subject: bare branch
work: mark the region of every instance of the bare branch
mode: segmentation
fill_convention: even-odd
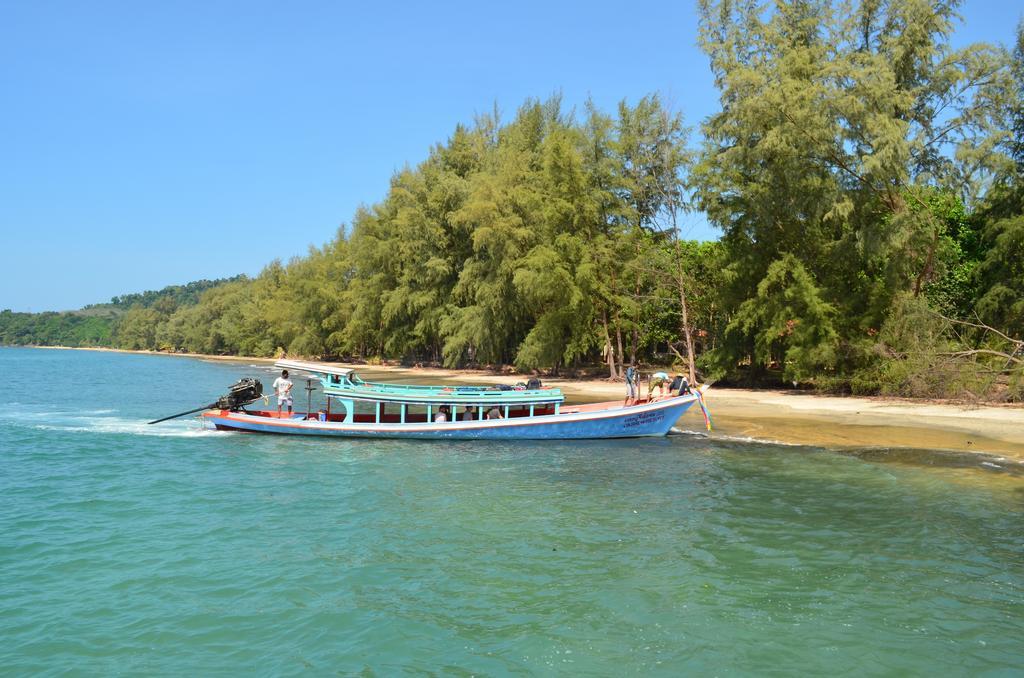
[[[1017,364],[1024,365],[1024,359],[1016,358],[1014,354],[1010,354],[1000,351],[988,349],[974,349],[962,351],[937,353],[939,355],[953,357],[967,357],[975,355],[989,355],[1006,359],[1008,362],[1012,362]]]
[[[948,317],[936,311],[931,310],[929,312],[947,322],[953,324],[971,327],[994,333],[1013,345],[1018,347],[1014,354],[1024,346],[1024,340],[1015,339],[981,321],[974,323],[967,321]]]
[[[686,362],[686,358],[680,354],[678,350],[673,346],[670,341],[668,344],[669,349],[676,355],[681,362]]]

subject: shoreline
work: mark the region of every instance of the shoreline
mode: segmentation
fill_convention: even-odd
[[[831,396],[794,391],[712,388],[706,397],[716,425],[711,437],[833,448],[886,448],[928,449],[998,455],[1024,463],[1024,407],[1012,405],[971,405],[879,397]],[[524,375],[507,375],[478,370],[458,370],[380,365],[332,363],[356,368],[363,372],[412,380],[418,378],[469,383],[514,383],[525,379]],[[563,378],[546,378],[545,383],[562,388],[567,397],[574,400],[606,400],[624,397],[625,385],[602,380],[578,380]],[[273,364],[274,359],[246,356],[232,356],[84,347],[48,347],[43,348],[55,350],[85,350],[187,358],[227,362],[251,362]],[[681,422],[682,427],[695,431],[703,431],[703,419],[690,411]]]

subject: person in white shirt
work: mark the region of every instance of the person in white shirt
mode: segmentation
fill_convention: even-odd
[[[283,405],[287,405],[288,413],[290,417],[293,410],[293,401],[291,393],[293,384],[289,379],[289,375],[288,370],[283,370],[281,376],[274,381],[271,388],[276,392],[278,403],[278,418],[281,418],[282,408]]]

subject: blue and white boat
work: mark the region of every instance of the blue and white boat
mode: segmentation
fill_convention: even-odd
[[[203,421],[219,430],[300,435],[375,438],[459,439],[593,439],[664,436],[694,403],[702,403],[702,391],[627,404],[619,401],[566,406],[560,389],[543,387],[514,390],[504,387],[391,384],[364,381],[352,369],[319,363],[283,360],[276,363],[276,367],[309,374],[320,382],[328,407],[318,412],[282,414],[272,410],[214,409],[204,412]]]

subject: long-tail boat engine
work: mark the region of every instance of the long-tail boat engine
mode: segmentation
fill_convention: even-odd
[[[149,422],[147,424],[153,424],[209,409],[216,409],[234,411],[241,410],[244,406],[261,398],[263,394],[262,384],[258,379],[247,377],[241,379],[230,387],[228,393],[220,397],[216,402],[173,415]]]
[[[206,409],[221,409],[234,411],[240,409],[244,406],[257,400],[263,396],[262,383],[257,379],[246,376],[231,386],[228,393],[220,397],[213,407]]]

